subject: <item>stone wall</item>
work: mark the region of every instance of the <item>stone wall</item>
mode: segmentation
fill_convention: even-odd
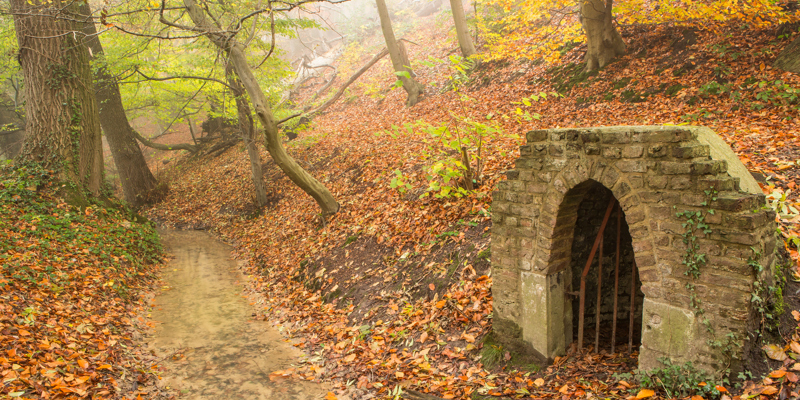
[[[570,297],[573,238],[580,205],[595,181],[611,191],[624,212],[644,297],[639,368],[658,367],[657,358],[666,356],[679,363],[689,361],[711,370],[731,360],[735,365],[749,345],[747,332],[755,317],[750,305],[750,294],[755,278],[747,259],[753,258],[767,268],[775,263],[775,213],[767,209],[760,188],[728,146],[712,130],[696,127],[657,126],[543,130],[529,132],[515,170],[509,171],[493,197],[492,259],[493,263],[494,328],[499,338],[516,349],[527,349],[547,360],[563,354],[572,340],[572,306]],[[682,260],[687,248],[682,239],[684,221],[676,212],[710,210],[705,219],[712,231],[706,235],[697,233],[700,250],[709,259],[696,283],[687,276]],[[718,339],[732,332],[737,342],[732,355],[724,355],[718,347],[709,346],[710,332],[696,316],[686,284],[691,282]],[[704,207],[710,187],[717,191],[716,199]]]

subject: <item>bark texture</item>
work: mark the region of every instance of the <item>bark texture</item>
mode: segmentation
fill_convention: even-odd
[[[266,205],[268,200],[264,181],[260,155],[257,145],[254,124],[250,107],[245,97],[245,90],[233,70],[233,66],[229,63],[226,67],[226,74],[228,83],[235,98],[237,109],[237,113],[242,139],[246,146],[249,159],[252,179],[255,190],[256,205],[260,208]]]
[[[81,26],[77,3],[64,0],[54,0],[45,2],[38,0],[10,0],[11,10],[14,14],[15,27],[20,51],[18,57],[25,80],[26,119],[26,139],[18,159],[39,162],[56,171],[58,177],[98,196],[103,178],[103,167],[101,133],[97,106],[93,90],[88,48],[82,43]]]
[[[800,74],[800,36],[798,36],[781,51],[774,63],[775,67],[785,71]]]
[[[203,9],[193,0],[184,0],[184,4],[190,17],[198,29],[202,31],[209,40],[226,53],[236,75],[240,80],[249,96],[256,114],[263,126],[267,149],[276,163],[289,178],[304,191],[313,197],[321,208],[323,217],[337,213],[340,207],[328,189],[306,171],[286,152],[281,143],[278,135],[279,131],[265,94],[258,83],[246,59],[243,45],[227,34],[214,27],[213,23],[209,21]]]
[[[95,93],[99,108],[99,117],[101,126],[109,145],[121,182],[124,198],[132,206],[137,207],[144,204],[148,193],[156,187],[157,181],[149,169],[133,130],[129,123],[123,105],[117,80],[104,65],[100,65],[95,72]],[[88,3],[82,3],[79,8],[86,21],[83,31],[87,36],[87,43],[91,49],[93,57],[102,59],[104,52],[94,24],[91,19],[91,10]]]
[[[587,50],[585,58],[586,66],[586,72],[602,68],[610,63],[615,57],[625,54],[626,46],[613,22],[612,8],[613,0],[580,0],[581,21],[587,40]]]
[[[413,78],[414,74],[406,55],[404,57],[404,52],[395,37],[385,0],[376,0],[377,7],[383,33],[392,63],[395,72],[407,72],[407,76],[399,76],[404,88],[408,95],[406,106],[410,107],[419,102],[419,98],[425,88]]]
[[[463,57],[468,58],[476,54],[476,49],[470,36],[467,26],[465,13],[462,2],[461,0],[450,0],[458,42]]]

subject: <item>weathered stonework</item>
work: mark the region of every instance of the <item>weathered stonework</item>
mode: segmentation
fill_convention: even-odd
[[[703,268],[695,290],[718,339],[732,332],[737,339],[733,363],[739,362],[748,345],[748,330],[755,317],[749,300],[755,277],[747,261],[759,253],[758,261],[770,272],[775,261],[775,213],[763,207],[766,201],[758,185],[724,141],[706,127],[638,126],[579,129],[534,130],[527,134],[527,145],[521,147],[521,156],[493,196],[492,262],[495,329],[498,337],[521,337],[541,357],[549,360],[564,354],[573,337],[573,306],[567,292],[574,291],[571,271],[573,238],[580,204],[589,190],[599,184],[611,191],[623,210],[644,299],[639,311],[642,321],[639,366],[645,369],[661,366],[657,359],[665,356],[678,363],[690,361],[709,370],[728,362],[719,348],[709,346],[710,333],[692,308],[682,256],[687,251],[681,235],[684,231],[678,212],[713,209],[706,219],[712,232],[705,236],[698,232],[700,247],[709,260]],[[717,200],[703,208],[710,187],[718,191]]]

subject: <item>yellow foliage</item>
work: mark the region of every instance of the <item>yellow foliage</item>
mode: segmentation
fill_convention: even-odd
[[[478,0],[479,4],[478,25],[487,41],[489,51],[481,56],[486,60],[495,60],[509,57],[534,59],[541,58],[547,61],[557,60],[560,56],[559,50],[569,43],[584,42],[583,32],[579,18],[579,0]],[[706,27],[737,20],[757,28],[797,20],[797,18],[784,12],[773,0],[616,0],[613,5],[614,16],[618,22],[626,25],[641,24],[671,24],[681,26],[701,26]]]

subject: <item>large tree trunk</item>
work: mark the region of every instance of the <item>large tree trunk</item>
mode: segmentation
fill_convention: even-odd
[[[88,48],[80,42],[83,36],[74,34],[81,31],[77,6],[78,2],[63,0],[10,0],[19,47],[18,59],[23,71],[25,83],[26,117],[26,138],[18,160],[39,162],[55,170],[58,178],[76,185],[77,189],[86,189],[96,196],[100,192],[103,176],[102,146],[98,110],[93,90]],[[73,191],[80,195],[80,190]]]
[[[607,65],[617,56],[625,54],[626,46],[613,22],[612,11],[613,0],[581,0],[580,8],[581,20],[587,40],[587,50],[585,58],[587,72],[601,68]]]
[[[281,144],[278,134],[278,128],[276,124],[267,99],[247,62],[242,45],[226,33],[215,28],[194,0],[184,0],[184,4],[191,19],[199,29],[203,30],[206,36],[217,46],[226,52],[237,76],[248,93],[256,113],[263,127],[267,149],[276,163],[289,178],[304,191],[313,197],[321,208],[323,217],[336,213],[340,207],[328,189],[302,168],[286,151]]]
[[[469,34],[469,31],[467,27],[466,18],[462,2],[461,0],[450,0],[459,46],[462,53],[463,57],[468,58],[474,55],[476,52],[473,42]]]
[[[778,68],[785,71],[800,74],[800,36],[798,36],[781,51],[774,63],[774,67]]]
[[[399,73],[406,72],[399,77],[408,95],[406,106],[410,107],[419,102],[419,96],[423,93],[424,87],[413,78],[413,71],[406,57],[404,57],[400,47],[395,37],[385,0],[376,0],[382,30],[393,66],[394,71]]]
[[[96,97],[100,107],[99,114],[100,123],[105,134],[120,178],[125,200],[134,207],[140,206],[145,202],[147,193],[156,188],[157,181],[149,169],[126,115],[122,102],[118,84],[116,78],[110,74],[105,65],[100,65],[95,74],[95,83]],[[93,57],[102,59],[104,52],[94,24],[91,19],[91,10],[89,4],[85,2],[80,4],[80,12],[87,21],[83,30],[87,35],[87,43],[91,49]]]
[[[249,105],[245,98],[245,90],[242,86],[240,80],[236,78],[232,65],[229,62],[226,68],[226,74],[228,83],[235,98],[237,108],[238,120],[242,137],[247,149],[251,170],[252,180],[255,188],[256,204],[260,208],[266,205],[268,200],[264,181],[260,155],[257,145],[253,119]]]

